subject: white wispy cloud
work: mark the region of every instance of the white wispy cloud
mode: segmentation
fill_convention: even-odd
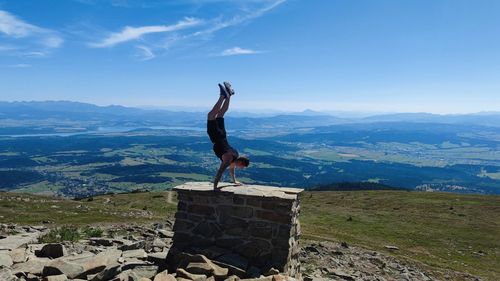
[[[111,6],[115,7],[128,8],[152,8],[168,6],[176,6],[197,5],[197,6],[214,4],[219,3],[225,3],[234,4],[235,2],[240,3],[262,3],[269,2],[274,0],[213,0],[146,0],[148,1],[140,0],[71,0],[82,4],[93,5],[104,3]]]
[[[247,23],[264,15],[268,12],[274,9],[287,1],[288,0],[255,0],[255,2],[262,2],[268,4],[263,7],[253,10],[247,10],[245,14],[241,15],[236,15],[229,19],[225,20],[221,20],[221,18],[217,18],[213,20],[207,21],[208,27],[197,31],[190,34],[186,34],[182,36],[177,36],[168,38],[164,43],[163,47],[167,49],[169,48],[178,42],[195,38],[200,38],[211,39],[214,34],[219,31],[227,28],[237,26],[242,24]]]
[[[201,20],[194,18],[186,18],[173,25],[160,25],[150,26],[134,27],[126,26],[122,31],[110,34],[108,37],[97,43],[90,43],[89,46],[97,48],[102,48],[115,46],[115,45],[129,41],[139,39],[147,34],[156,33],[163,33],[175,31],[195,26],[201,24],[202,22]]]
[[[271,2],[271,4],[259,9],[251,11],[243,15],[237,15],[230,19],[225,21],[219,21],[209,28],[197,32],[193,34],[194,36],[207,35],[211,34],[220,30],[226,28],[238,25],[260,17],[273,9],[286,2],[288,0],[275,0],[273,1],[264,1],[267,2]]]
[[[29,68],[33,66],[29,64],[12,64],[10,65],[5,65],[5,67],[14,68]]]
[[[231,3],[233,7],[238,6],[237,10],[233,13],[223,13],[224,15],[231,14],[231,17],[219,16],[212,18],[201,19],[195,18],[185,18],[174,24],[170,25],[126,26],[119,31],[108,34],[104,39],[89,43],[88,46],[94,48],[107,48],[133,41],[140,41],[140,45],[135,45],[136,53],[134,55],[142,60],[150,60],[163,54],[183,42],[185,47],[189,48],[212,40],[217,32],[224,29],[248,23],[264,15],[287,1],[288,0],[242,0],[239,2],[233,2],[228,0],[171,0],[170,5],[177,1],[179,5],[198,4],[206,5],[210,3],[225,2]],[[234,47],[226,50],[218,54],[207,54],[218,56],[229,56],[255,54],[262,53],[262,51]],[[127,0],[110,0],[112,4],[119,3],[125,5],[130,5],[140,3]],[[153,36],[153,34],[165,34],[165,36]],[[251,8],[248,7],[247,3],[251,3]]]
[[[52,30],[34,25],[24,21],[4,10],[0,10],[0,33],[14,42],[23,46],[16,46],[17,49],[23,49],[29,47],[35,47],[32,45],[37,45],[46,49],[53,49],[62,46],[64,40],[58,33]],[[22,40],[20,39],[29,39],[30,41]]]
[[[146,46],[140,45],[135,47],[138,49],[139,49],[140,53],[139,52],[138,57],[141,59],[139,60],[145,61],[150,60],[156,57],[156,56],[150,48]]]
[[[228,56],[245,55],[256,54],[263,53],[260,51],[253,50],[249,49],[246,49],[238,47],[232,47],[234,48],[227,49],[218,54],[218,56]]]
[[[19,48],[15,46],[11,45],[0,45],[0,52],[11,51],[18,50]]]

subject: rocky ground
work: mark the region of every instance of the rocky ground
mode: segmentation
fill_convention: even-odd
[[[438,271],[425,269],[424,266],[401,260],[385,254],[342,243],[303,241],[300,255],[300,259],[302,266],[302,274],[305,280],[364,280],[368,281],[383,280],[420,280],[424,281],[433,280],[480,280],[479,278],[462,273],[451,271]],[[398,248],[389,245],[385,247],[397,252]]]
[[[101,235],[72,242],[50,243],[39,243],[45,240],[50,230],[43,226],[24,226],[0,224],[0,280],[4,281],[24,280],[28,281],[91,280],[97,281],[104,280],[164,281],[162,280],[176,281],[193,280],[197,281],[212,280],[244,280],[249,277],[249,273],[212,261],[201,255],[186,255],[183,264],[174,272],[167,272],[165,259],[172,242],[172,221],[165,221],[148,226],[140,225],[116,225],[103,227],[104,231]],[[304,280],[437,280],[441,279],[458,280],[480,280],[472,276],[456,273],[437,274],[396,259],[390,256],[341,243],[303,241],[300,256]],[[256,274],[252,280],[294,280],[282,275],[278,271],[272,270],[269,272]]]

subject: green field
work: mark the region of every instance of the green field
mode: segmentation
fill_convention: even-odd
[[[387,251],[384,246],[393,245],[400,249],[390,254],[422,263],[431,267],[455,270],[476,275],[488,280],[499,280],[500,276],[500,203],[500,196],[462,195],[447,193],[425,193],[398,191],[357,191],[353,192],[305,192],[302,197],[302,208],[301,219],[304,239],[344,241],[378,251]]]
[[[499,280],[500,276],[500,212],[500,196],[461,195],[446,193],[424,193],[400,191],[377,191],[331,192],[304,192],[301,197],[301,219],[303,239],[341,241],[379,251],[421,264],[436,272],[442,272],[448,270],[470,273],[486,280]],[[60,199],[24,194],[0,192],[0,218],[3,223],[40,224],[47,220],[51,226],[66,224],[83,225],[98,225],[114,223],[149,223],[173,217],[176,209],[175,192],[153,192],[105,195],[79,201]],[[387,252],[385,245],[397,246],[400,250]]]
[[[231,144],[250,159],[251,165],[246,169],[237,171],[237,176],[249,183],[298,187],[309,189],[321,185],[345,182],[376,182],[390,186],[411,189],[427,189],[465,193],[500,194],[500,161],[499,146],[495,139],[481,139],[479,135],[465,143],[460,136],[434,136],[432,128],[423,127],[424,133],[407,132],[401,135],[400,130],[379,132],[371,130],[360,132],[356,130],[337,132],[331,128],[325,133],[319,132],[312,134],[300,134],[258,139],[231,138]],[[165,191],[182,182],[211,180],[221,162],[213,155],[211,143],[203,133],[191,135],[172,131],[168,134],[128,133],[96,135],[56,136],[37,136],[22,138],[0,137],[0,190],[36,193],[78,198],[113,192],[128,192],[138,189],[153,191]]]

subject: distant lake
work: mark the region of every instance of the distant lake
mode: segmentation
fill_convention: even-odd
[[[142,126],[140,127],[100,127],[96,130],[91,130],[75,132],[67,133],[47,133],[25,134],[8,134],[0,135],[0,137],[28,137],[51,136],[59,136],[63,137],[79,135],[92,134],[120,133],[130,132],[136,130],[168,130],[191,131],[202,132],[206,131],[206,128],[197,127],[167,126],[154,126],[146,127]]]

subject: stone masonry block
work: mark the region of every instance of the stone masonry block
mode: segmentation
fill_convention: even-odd
[[[201,205],[193,204],[188,207],[188,212],[194,214],[202,215],[207,216],[213,215],[215,211],[214,207],[205,205]]]
[[[257,218],[274,222],[278,223],[287,224],[291,223],[292,219],[292,217],[288,215],[279,214],[275,212],[269,211],[256,210],[256,214]]]
[[[217,206],[217,214],[220,216],[228,215],[241,218],[249,218],[253,216],[253,209],[249,207],[244,206],[240,206],[220,205],[222,206]]]
[[[244,267],[240,269],[246,271],[252,268],[264,272],[272,267],[297,279],[301,279],[300,272],[300,264],[298,256],[300,228],[298,217],[300,212],[299,195],[302,189],[271,187],[267,186],[251,185],[236,186],[229,184],[221,183],[222,190],[213,192],[213,184],[206,182],[194,182],[184,184],[173,189],[177,192],[179,202],[174,227],[173,243],[169,253],[169,259],[175,261],[176,253],[203,254],[211,248],[210,255],[214,257],[239,257],[237,258],[225,258],[224,262],[236,267]],[[232,264],[235,260],[246,261]],[[215,253],[213,249],[219,249]]]

